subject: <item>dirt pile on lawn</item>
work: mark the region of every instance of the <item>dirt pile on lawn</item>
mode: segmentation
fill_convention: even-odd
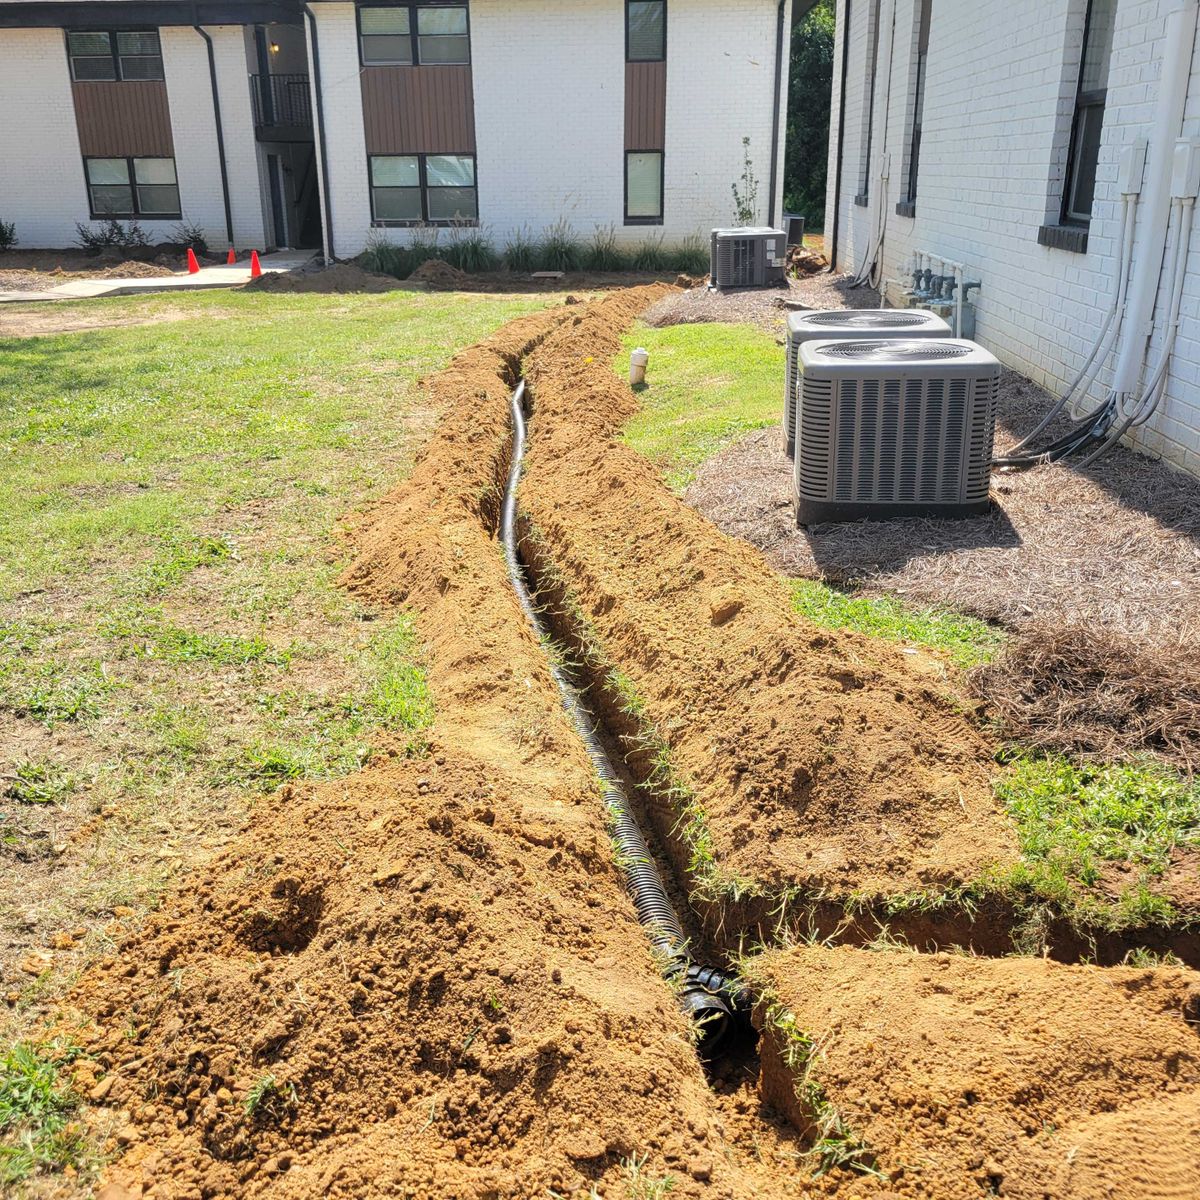
[[[1106,630],[1075,626],[1062,628],[1035,627],[1016,636],[993,662],[975,670],[970,678],[974,691],[992,707],[1006,737],[1018,739],[1030,746],[1105,761],[1122,760],[1149,752],[1189,772],[1200,766],[1200,663],[1191,649],[1175,650],[1144,644]]]
[[[514,323],[424,383],[443,417],[410,478],[373,512],[354,536],[363,553],[346,580],[366,597],[414,608],[438,713],[427,757],[411,761],[386,746],[358,775],[315,786],[290,786],[260,804],[239,842],[148,920],[142,933],[84,979],[73,1000],[95,1022],[92,1098],[115,1115],[119,1156],[107,1176],[131,1195],[162,1197],[500,1197],[599,1192],[619,1198],[636,1169],[648,1180],[673,1177],[672,1195],[741,1198],[795,1194],[777,1180],[800,1150],[791,1131],[758,1119],[740,1144],[757,1103],[742,1090],[724,1113],[706,1083],[669,989],[659,976],[615,865],[589,761],[564,716],[544,658],[511,593],[492,532],[498,481],[507,468],[508,397],[521,356],[580,307],[562,307]]]
[[[419,265],[411,274],[409,281],[423,283],[434,289],[459,289],[471,281],[471,277],[466,273],[441,259],[431,258]]]
[[[247,283],[245,288],[260,291],[282,293],[345,294],[362,293],[382,293],[394,290],[403,285],[392,277],[369,272],[349,263],[342,263],[318,270],[267,273]]]
[[[726,537],[669,492],[650,463],[616,440],[637,399],[611,369],[621,330],[635,317],[641,297],[617,295],[556,329],[532,354],[526,368],[533,404],[528,469],[521,493],[541,554],[566,582],[604,656],[631,681],[649,722],[668,746],[678,785],[695,797],[687,802],[690,858],[711,856],[723,877],[778,891],[799,885],[834,893],[893,891],[965,881],[991,863],[1015,856],[1015,838],[989,787],[991,750],[954,701],[939,693],[900,654],[856,635],[821,631],[794,616],[784,585],[754,548]]]
[[[866,1143],[884,1180],[864,1179],[853,1194],[964,1200],[996,1194],[1021,1200],[1167,1200],[1195,1196],[1200,1160],[1200,974],[1182,969],[1097,968],[1023,959],[984,960],[958,956],[811,947],[769,955],[756,963],[756,973],[773,992],[773,1004],[761,1006],[764,1091],[803,1127],[835,1111],[849,1135]]]

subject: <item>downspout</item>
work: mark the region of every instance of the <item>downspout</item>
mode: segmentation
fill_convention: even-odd
[[[1197,20],[1198,0],[1181,0],[1166,17],[1163,51],[1163,65],[1150,138],[1150,153],[1146,175],[1147,181],[1141,203],[1146,228],[1137,244],[1136,262],[1128,300],[1129,322],[1125,328],[1111,390],[1118,395],[1137,391],[1153,326],[1153,312],[1159,288],[1170,215],[1170,195],[1175,142],[1180,133],[1184,118]]]
[[[828,273],[834,273],[838,270],[837,259],[840,210],[842,194],[846,100],[852,0],[845,0],[841,61],[840,88],[838,114],[833,215],[829,251]]]
[[[774,228],[776,223],[776,212],[781,132],[783,69],[785,19],[788,0],[779,0],[777,20],[777,28],[773,115],[768,226]]]
[[[228,172],[220,104],[214,45],[211,37],[198,23],[193,25],[193,29],[203,38],[206,44],[220,170],[226,226],[229,249],[234,247],[233,223]]]
[[[314,11],[306,1],[303,6],[309,28],[309,43],[313,74],[313,87],[317,119],[316,142],[315,150],[319,158],[321,197],[323,251],[325,265],[332,263],[334,256],[328,166],[326,150],[326,134],[317,23]]]

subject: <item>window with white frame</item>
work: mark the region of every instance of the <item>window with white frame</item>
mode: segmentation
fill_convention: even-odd
[[[414,225],[419,224],[447,225],[474,224],[478,222],[478,203],[474,156],[457,154],[372,155],[369,162],[371,190],[372,218],[376,224]]]
[[[395,65],[457,65],[470,63],[470,47],[468,7],[458,4],[362,5],[358,10],[361,64],[368,66]]]
[[[87,157],[85,161],[91,216],[95,218],[120,217],[179,218],[181,213],[179,192],[174,159],[163,157]]]

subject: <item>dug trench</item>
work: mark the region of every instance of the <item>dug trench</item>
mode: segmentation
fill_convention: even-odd
[[[509,397],[523,369],[535,401],[532,440],[521,492],[529,563],[578,645],[613,746],[643,739],[631,758],[685,890],[701,902],[704,948],[729,953],[765,931],[768,889],[880,896],[955,883],[1016,850],[988,785],[990,750],[968,715],[902,661],[857,638],[811,631],[791,616],[763,560],[688,512],[614,436],[635,401],[609,371],[621,328],[664,289],[643,288],[525,318],[466,352],[424,385],[442,419],[411,475],[351,533],[357,556],[343,582],[377,607],[411,609],[422,637],[437,717],[422,757],[407,758],[403,738],[346,780],[286,787],[258,808],[237,843],[79,983],[67,1021],[86,1051],[74,1070],[96,1108],[95,1127],[115,1126],[109,1196],[654,1196],[744,1197],[985,1194],[1013,1183],[1040,1078],[1035,1064],[1016,1091],[1002,1073],[980,1073],[988,1123],[959,1120],[936,1170],[921,1165],[939,1129],[923,1098],[867,1086],[904,1053],[850,1037],[851,1059],[827,1051],[825,1037],[870,1025],[872,989],[953,996],[1009,1012],[999,1050],[1075,1034],[1044,1004],[1026,1019],[1015,982],[979,959],[970,979],[926,978],[952,956],[903,952],[916,974],[880,984],[888,954],[849,946],[824,951],[844,967],[825,978],[782,948],[747,964],[765,1034],[762,1086],[750,1064],[720,1063],[713,1087],[623,888],[590,762],[566,719],[546,658],[513,597],[494,535],[510,448]],[[1177,1129],[1187,1123],[1200,1075],[1192,1048],[1197,977],[1184,969],[1121,971],[1119,995],[1104,968],[1021,961],[1031,979],[1053,968],[1081,974],[1075,1023],[1138,993],[1163,1017],[1140,1033],[1133,1018],[1097,1020],[1121,1035],[1112,1053],[1136,1057],[1139,1104],[1172,1089]],[[1125,1073],[1096,1052],[1064,1113],[1112,1108]],[[910,1035],[951,1046],[932,1017]],[[952,936],[969,944],[974,926],[961,911]],[[922,1118],[904,1133],[905,1104]],[[847,1167],[813,1179],[812,1166]],[[915,1095],[929,1081],[900,1080]]]

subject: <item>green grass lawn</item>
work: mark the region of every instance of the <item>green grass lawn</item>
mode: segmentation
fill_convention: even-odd
[[[332,296],[224,292],[91,302],[87,311],[123,320],[169,315],[168,321],[0,342],[0,512],[0,934],[0,988],[19,997],[0,1024],[0,1051],[27,1034],[37,1006],[67,980],[62,970],[36,980],[16,969],[18,958],[62,930],[75,930],[86,953],[64,959],[75,965],[106,944],[102,928],[117,905],[143,911],[178,870],[222,845],[241,823],[255,795],[290,779],[324,777],[357,769],[380,736],[418,752],[433,713],[411,615],[368,612],[334,585],[346,546],[336,537],[338,524],[404,478],[433,421],[415,382],[505,322],[542,307],[550,298],[408,293]],[[0,1058],[0,1097],[29,1064],[11,1054]],[[4,1153],[5,1173],[34,1160]]]
[[[673,326],[659,329],[639,326],[626,336],[614,369],[626,376],[630,351],[640,345],[651,353],[647,387],[640,393],[641,411],[626,425],[625,441],[661,467],[668,485],[682,492],[694,477],[696,467],[730,443],[754,430],[780,421],[783,398],[784,351],[771,335],[746,325],[704,324]]]

